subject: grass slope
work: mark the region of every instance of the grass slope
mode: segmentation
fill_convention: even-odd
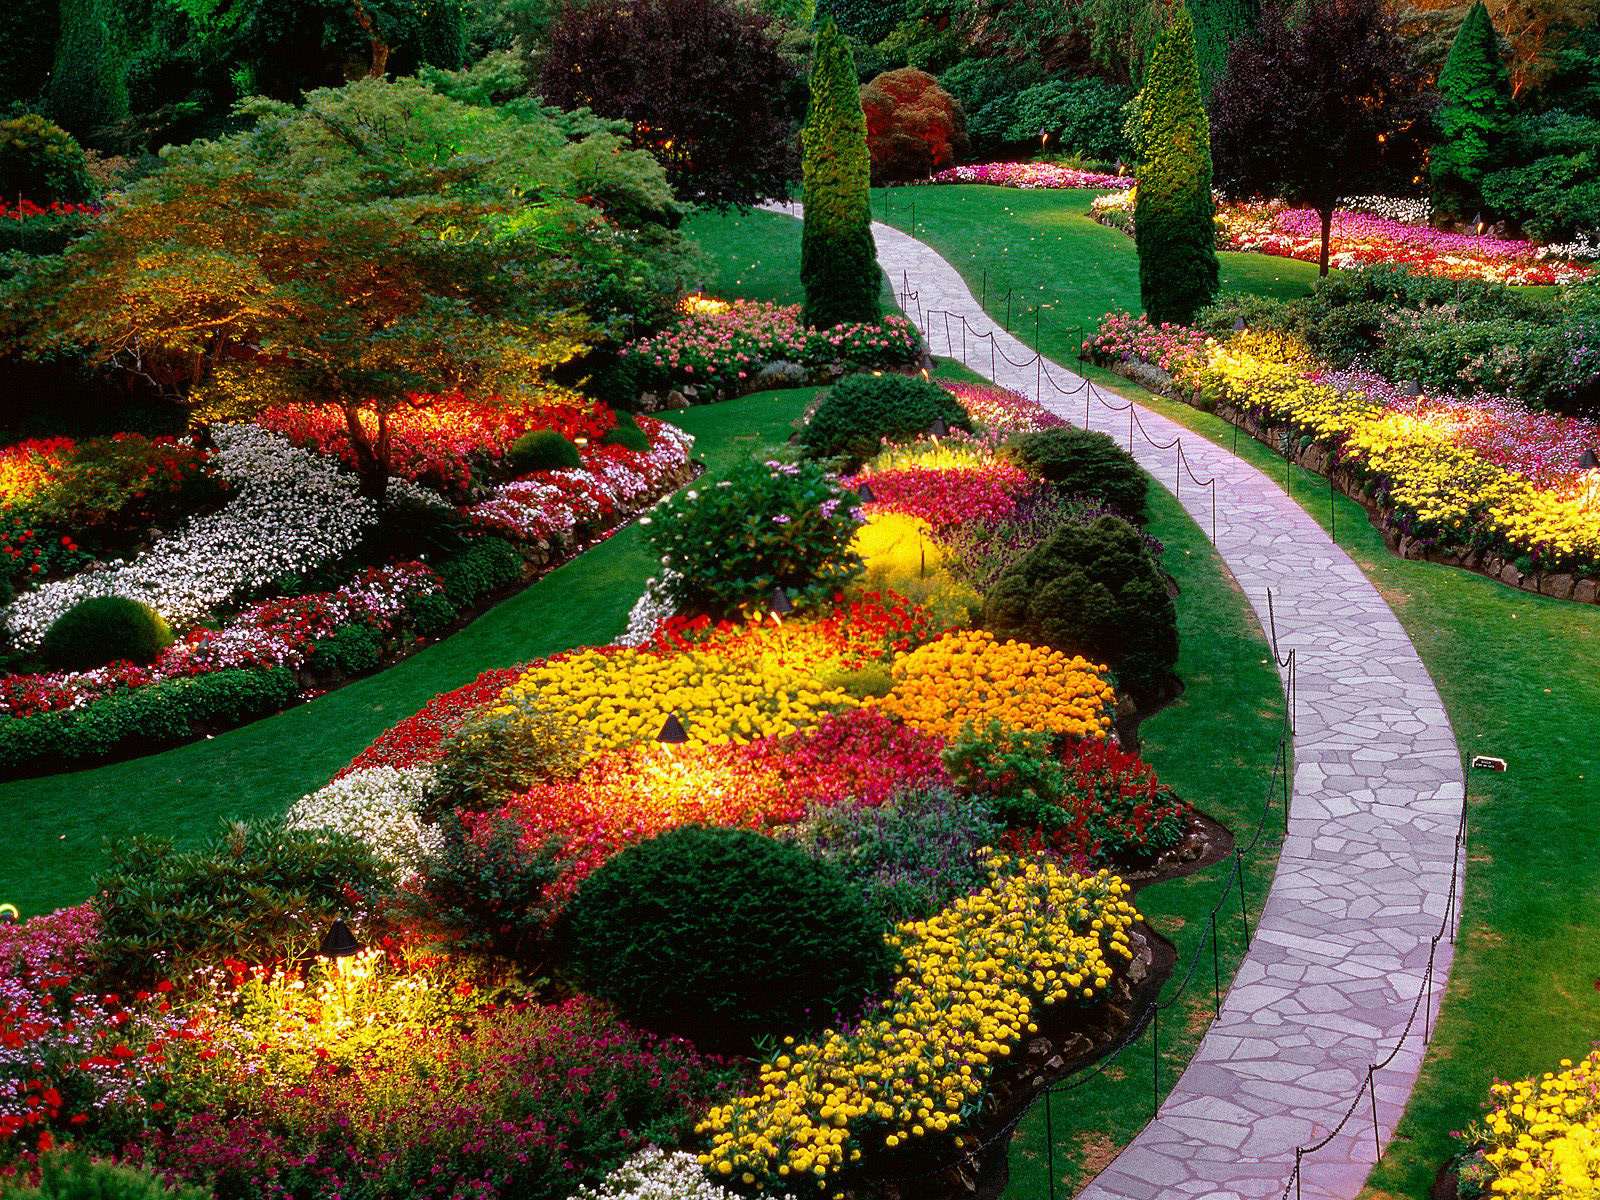
[[[1401,1128],[1369,1182],[1369,1195],[1426,1199],[1437,1170],[1458,1145],[1451,1136],[1480,1114],[1491,1080],[1541,1073],[1586,1050],[1600,1034],[1600,824],[1596,820],[1596,731],[1600,729],[1600,609],[1537,597],[1460,570],[1399,559],[1390,553],[1360,507],[1296,467],[1288,491],[1327,528],[1333,516],[1339,541],[1380,589],[1405,626],[1441,692],[1464,754],[1488,753],[1509,759],[1507,774],[1469,776],[1469,857],[1461,936],[1438,1028]],[[910,231],[909,192],[916,191],[917,233],[956,264],[976,291],[987,263],[994,279],[1045,281],[1039,346],[1056,361],[1071,362],[1077,350],[1076,322],[1090,327],[1105,310],[1138,308],[1136,258],[1130,241],[1085,219],[1086,193],[1028,193],[989,188],[897,189],[890,220]],[[1314,268],[1285,259],[1223,254],[1224,287],[1276,295],[1292,294],[1314,278]],[[1219,443],[1233,444],[1233,429],[1219,419],[1148,393],[1101,370],[1088,373]],[[1239,454],[1281,480],[1283,460],[1249,438],[1238,439]],[[990,283],[989,313],[1004,320],[1004,289]],[[1031,315],[1012,324],[1023,339],[1033,341]],[[1097,1151],[1076,1135],[1079,1155]]]
[[[104,843],[143,833],[193,841],[211,833],[219,819],[275,815],[303,794],[320,786],[381,732],[440,693],[466,683],[486,669],[513,664],[580,644],[605,643],[623,628],[629,610],[656,566],[637,525],[630,526],[486,613],[465,629],[392,667],[296,709],[171,751],[85,771],[0,785],[0,803],[15,815],[0,851],[0,901],[16,903],[26,915],[83,900],[104,857]],[[813,389],[755,395],[670,416],[697,438],[696,452],[713,476],[765,446],[783,442]]]

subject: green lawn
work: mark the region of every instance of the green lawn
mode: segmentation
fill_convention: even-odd
[[[1326,482],[1295,470],[1289,491],[1326,526],[1333,507],[1339,540],[1383,592],[1406,627],[1441,691],[1463,750],[1503,756],[1511,765],[1506,775],[1474,774],[1469,779],[1470,833],[1463,929],[1439,1027],[1399,1134],[1370,1180],[1371,1192],[1424,1199],[1459,1130],[1480,1112],[1490,1081],[1550,1070],[1560,1059],[1583,1053],[1600,1034],[1600,822],[1596,806],[1600,717],[1600,609],[1537,597],[1459,570],[1395,558],[1354,501],[1330,497]],[[1138,309],[1136,262],[1131,241],[1084,218],[1087,194],[960,187],[896,189],[890,220],[909,231],[909,196],[916,193],[917,233],[958,266],[976,292],[989,265],[991,317],[1004,320],[1004,290],[992,281],[1048,281],[1036,296],[1044,311],[1039,346],[1057,361],[1072,362],[1077,346],[1075,326],[1114,308]],[[1224,286],[1274,294],[1291,293],[1315,276],[1308,265],[1265,256],[1224,255]],[[1217,418],[1157,397],[1102,371],[1086,371],[1213,440],[1232,443],[1233,430]],[[1240,455],[1282,478],[1282,460],[1247,438],[1239,439]],[[1033,341],[1031,314],[1012,323],[1023,340]]]
[[[279,814],[300,795],[319,787],[382,731],[438,694],[464,684],[486,669],[513,664],[579,644],[604,643],[617,634],[655,565],[636,524],[629,527],[486,613],[467,628],[388,669],[300,707],[216,737],[162,753],[90,770],[0,785],[0,805],[12,804],[20,818],[0,847],[0,902],[16,903],[25,915],[80,901],[88,895],[107,842],[146,832],[191,842],[212,832],[219,819]],[[801,389],[756,395],[671,415],[672,420],[698,437],[696,452],[714,474],[770,444],[782,443],[813,391]]]
[[[1247,837],[1261,813],[1283,716],[1283,694],[1264,639],[1251,611],[1200,529],[1164,489],[1151,488],[1151,530],[1166,544],[1165,565],[1178,581],[1183,697],[1144,724],[1142,753],[1179,792],[1216,819]],[[1125,1144],[1149,1116],[1153,1035],[1148,1032],[1103,1074],[1054,1109],[1059,1180],[1071,1185],[1083,1182],[1105,1158],[1105,1150]],[[699,216],[691,229],[719,272],[707,287],[725,296],[748,294],[797,301],[798,223],[779,214]],[[1201,949],[1210,958],[1208,914],[1231,868],[1231,862],[1144,890],[1137,903],[1149,923],[1187,955]],[[1213,999],[1209,969],[1183,1000],[1181,1019],[1163,1021],[1161,1083],[1169,1089],[1190,1057],[1211,1017]],[[1043,1109],[1036,1108],[1020,1127],[1013,1145],[1011,1196],[1033,1200],[1045,1194],[1046,1153]],[[1269,826],[1269,835],[1247,865],[1247,892],[1254,920],[1276,866],[1279,826]],[[1235,909],[1229,909],[1219,943],[1223,987],[1231,978],[1244,947]],[[942,363],[940,375],[970,375],[954,364]],[[1197,747],[1227,747],[1223,754],[1198,752]]]

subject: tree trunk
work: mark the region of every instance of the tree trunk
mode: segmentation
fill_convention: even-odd
[[[380,410],[378,436],[376,443],[367,433],[360,419],[360,405],[347,402],[343,407],[347,429],[357,460],[357,471],[360,483],[359,494],[375,501],[382,508],[386,497],[388,472],[387,467],[388,435],[387,420]]]
[[[1330,206],[1320,210],[1321,222],[1321,242],[1319,260],[1319,273],[1320,277],[1326,277],[1329,272],[1331,229],[1334,208]]]
[[[385,76],[391,48],[379,33],[375,20],[366,8],[362,0],[354,0],[356,20],[369,41],[371,57],[368,73],[369,78],[381,78]]]

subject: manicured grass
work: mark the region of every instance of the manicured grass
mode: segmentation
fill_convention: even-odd
[[[1600,724],[1600,609],[1534,596],[1457,569],[1402,560],[1390,553],[1358,504],[1329,492],[1325,481],[1294,469],[1289,490],[1326,528],[1334,514],[1339,542],[1375,582],[1400,617],[1441,692],[1464,754],[1487,753],[1509,759],[1508,773],[1469,776],[1469,855],[1460,939],[1440,1022],[1406,1116],[1369,1185],[1370,1194],[1427,1198],[1436,1171],[1459,1144],[1451,1137],[1481,1112],[1490,1081],[1542,1072],[1587,1049],[1600,1033],[1600,840],[1596,817],[1596,734]],[[1021,193],[982,188],[917,189],[917,233],[957,264],[976,291],[983,261],[1000,261],[1013,279],[1051,280],[1043,299],[1061,306],[1062,320],[1041,322],[1039,346],[1055,360],[1072,364],[1077,348],[1075,322],[1092,325],[1105,310],[1138,308],[1136,263],[1130,241],[1079,216],[1088,204],[1084,193]],[[1226,284],[1274,294],[1310,280],[1305,264],[1259,256],[1223,255]],[[1219,419],[1149,393],[1101,370],[1088,373],[1219,443],[1233,444],[1233,429]],[[1239,455],[1282,479],[1283,460],[1247,437],[1238,438]],[[904,189],[893,196],[892,218],[910,218]],[[1003,321],[1005,300],[991,286],[988,312]],[[1033,341],[1031,318],[1012,324],[1023,340]]]
[[[191,842],[210,834],[220,819],[277,815],[302,794],[319,787],[383,730],[421,707],[433,695],[461,686],[488,668],[511,665],[576,645],[606,642],[623,629],[628,612],[656,567],[637,525],[632,525],[486,613],[466,628],[389,669],[299,707],[205,741],[102,768],[0,785],[0,804],[16,815],[0,848],[0,902],[16,903],[26,915],[83,900],[104,857],[104,844],[144,833]],[[782,444],[814,389],[758,394],[669,416],[697,438],[696,453],[714,476],[768,445]]]
[[[708,210],[696,213],[685,222],[684,231],[699,243],[706,256],[699,286],[708,295],[766,301],[783,304],[801,304],[805,300],[798,273],[801,241],[801,223],[782,214],[759,210],[720,212]],[[889,280],[885,279],[881,297],[885,312],[899,312]]]

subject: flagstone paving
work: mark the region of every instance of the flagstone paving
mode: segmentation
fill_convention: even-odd
[[[1461,758],[1442,702],[1410,641],[1377,590],[1321,527],[1270,478],[1222,448],[1149,410],[1137,408],[1132,453],[1210,531],[1214,519],[1216,547],[1263,623],[1276,625],[1280,658],[1295,650],[1294,772],[1288,834],[1259,926],[1218,1017],[1152,1123],[1081,1193],[1090,1200],[1155,1200],[1159,1197],[1281,1197],[1293,1176],[1297,1148],[1321,1141],[1351,1113],[1341,1133],[1304,1160],[1298,1187],[1304,1197],[1353,1200],[1405,1108],[1448,975],[1459,904],[1453,896],[1464,788]],[[875,222],[879,260],[936,354],[964,357],[969,367],[1083,425],[1088,383],[994,326],[955,269],[922,242]],[[1129,417],[1119,396],[1089,402],[1089,425],[1129,445]],[[1178,437],[1194,478],[1215,478],[1215,494],[1179,474],[1176,448],[1159,449]],[[1442,929],[1425,1004],[1419,1005],[1433,941]],[[1361,1092],[1371,1065],[1380,1064],[1371,1098]]]

